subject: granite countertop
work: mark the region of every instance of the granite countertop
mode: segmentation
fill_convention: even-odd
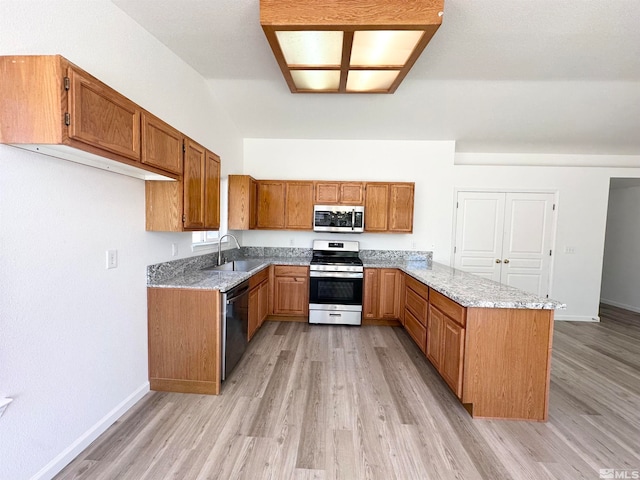
[[[528,293],[519,289],[498,283],[491,280],[434,262],[416,261],[389,261],[381,260],[365,262],[363,266],[373,268],[398,268],[433,289],[455,301],[465,307],[496,308],[541,309],[563,309],[567,306],[560,302]]]
[[[465,307],[536,309],[563,309],[567,306],[555,300],[544,298],[468,273],[428,260],[408,260],[401,258],[369,258],[363,257],[364,268],[397,268]],[[251,256],[241,258],[245,260],[262,260],[262,264],[248,272],[218,271],[201,269],[210,265],[193,265],[176,274],[157,278],[148,278],[148,287],[200,289],[227,291],[272,264],[308,266],[311,260],[310,256],[299,257],[295,256]]]
[[[154,279],[149,279],[147,285],[148,287],[171,288],[203,289],[208,290],[218,290],[222,292],[226,292],[272,264],[285,265],[309,266],[311,257],[245,257],[241,260],[263,260],[262,264],[247,272],[206,270],[201,267],[195,266],[175,275],[164,278]]]

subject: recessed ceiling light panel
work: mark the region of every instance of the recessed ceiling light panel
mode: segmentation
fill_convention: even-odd
[[[287,65],[291,66],[295,65],[314,66],[340,66],[342,55],[343,31],[276,31],[276,35]]]
[[[354,35],[350,61],[350,66],[397,66],[402,67],[409,59],[425,32],[416,30],[408,31],[398,30],[394,31],[384,30],[369,30],[367,31],[356,31]]]

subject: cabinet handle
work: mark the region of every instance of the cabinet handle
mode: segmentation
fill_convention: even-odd
[[[499,264],[503,262],[499,259],[497,259],[496,258],[495,263]]]
[[[505,259],[504,262],[506,264],[510,263],[509,259]]]

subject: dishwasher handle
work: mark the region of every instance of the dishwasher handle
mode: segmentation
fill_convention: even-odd
[[[236,291],[232,290],[231,292],[231,296],[228,296],[226,300],[226,304],[228,305],[233,303],[239,300],[242,296],[248,292],[249,288],[248,286],[240,288]]]

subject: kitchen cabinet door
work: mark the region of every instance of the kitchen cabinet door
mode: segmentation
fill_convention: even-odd
[[[357,206],[364,205],[364,184],[361,182],[340,182],[340,203],[344,205],[352,205]]]
[[[308,267],[296,266],[274,266],[274,282],[273,289],[274,293],[273,304],[273,311],[274,315],[297,316],[308,316],[309,278],[309,271]]]
[[[184,197],[184,229],[203,229],[205,225],[205,166],[206,152],[205,148],[189,139],[185,142],[184,173],[183,179]]]
[[[262,229],[285,229],[285,206],[286,182],[282,181],[257,181],[257,228]]]
[[[411,233],[413,229],[414,193],[414,183],[397,183],[390,185],[389,196],[390,194],[389,205],[389,215],[388,228],[389,232],[400,233]]]
[[[248,337],[247,339],[249,342],[259,327],[260,322],[259,295],[259,291],[260,289],[259,286],[250,290],[249,295],[248,306],[249,310],[248,315]]]
[[[386,232],[388,229],[389,183],[367,183],[366,187],[365,208],[365,231],[372,232]]]
[[[269,313],[269,281],[265,281],[260,284],[258,295],[258,305],[259,313],[258,317],[259,327],[263,324],[267,317]]]
[[[380,269],[379,286],[379,317],[387,319],[399,319],[400,313],[401,277],[401,272],[396,269]]]
[[[426,354],[427,357],[438,371],[441,372],[442,354],[442,333],[444,326],[444,314],[437,309],[430,305],[429,310],[429,315],[427,325],[427,331]]]
[[[128,99],[80,70],[69,67],[70,88],[69,93],[69,138],[80,141],[86,144],[138,161],[141,157],[140,141],[141,123],[141,109]]]
[[[379,310],[378,306],[379,302],[379,269],[371,268],[364,268],[363,289],[363,318],[368,319],[375,319],[379,318]]]
[[[315,191],[314,200],[315,204],[322,205],[327,205],[338,204],[340,200],[340,182],[315,182]]]
[[[313,212],[314,186],[313,182],[286,181],[285,220],[285,228],[299,230],[313,230]]]
[[[464,343],[465,330],[460,326],[448,317],[444,316],[444,320],[442,332],[442,359],[440,372],[443,378],[454,392],[459,399],[462,394],[462,386]]]
[[[204,213],[205,217],[204,224],[205,229],[210,230],[218,230],[220,226],[220,158],[215,154],[207,150],[205,156],[205,169],[204,192]]]
[[[363,318],[368,319],[384,319],[388,320],[400,318],[401,282],[401,272],[396,269],[388,269],[364,268],[363,291]]]
[[[141,160],[143,164],[151,165],[176,174],[181,175],[183,166],[183,155],[184,135],[180,132],[151,114],[143,111],[142,114],[142,129]]]

